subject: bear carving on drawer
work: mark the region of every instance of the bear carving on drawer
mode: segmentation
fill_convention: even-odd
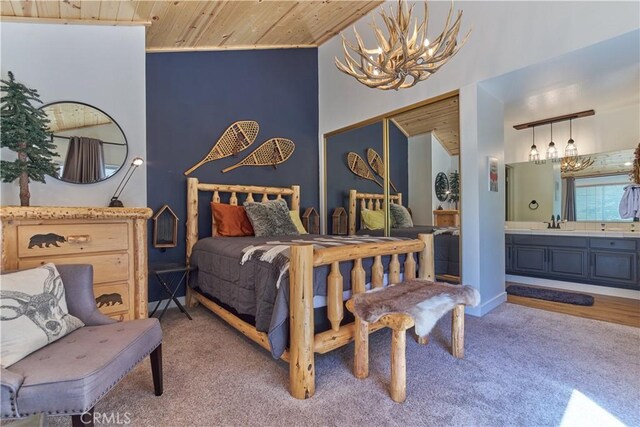
[[[122,305],[123,303],[121,294],[117,293],[113,293],[109,294],[103,294],[96,298],[96,303],[98,308],[105,306],[112,306],[117,304]]]
[[[40,248],[44,246],[48,248],[52,245],[56,247],[59,247],[58,243],[65,243],[66,241],[65,237],[58,235],[54,233],[49,233],[47,234],[36,234],[31,237],[29,242],[28,249],[30,249],[36,246]]]

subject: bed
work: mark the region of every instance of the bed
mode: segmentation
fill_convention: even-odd
[[[380,329],[382,325],[346,321],[344,302],[347,294],[364,292],[368,285],[375,288],[384,286],[385,276],[388,283],[399,283],[402,275],[407,278],[417,277],[429,280],[435,280],[433,260],[433,235],[419,235],[417,239],[344,237],[306,235],[302,238],[275,238],[288,252],[286,275],[280,275],[254,258],[250,264],[243,256],[251,251],[250,246],[262,247],[267,238],[207,237],[198,234],[198,213],[210,215],[210,207],[199,209],[199,192],[211,192],[211,201],[228,200],[231,206],[258,198],[263,202],[273,198],[288,200],[289,210],[299,211],[300,188],[296,186],[284,188],[200,183],[197,178],[187,178],[187,233],[186,240],[187,262],[196,269],[187,291],[187,305],[192,306],[201,304],[262,347],[289,363],[289,392],[294,398],[303,399],[311,397],[315,391],[314,353],[325,353],[351,343],[355,334],[369,333]],[[328,330],[317,330],[314,319],[314,297],[324,298]],[[227,282],[221,290],[207,285],[207,275],[216,277],[219,282]],[[247,306],[243,307],[235,298],[244,293]],[[246,313],[254,313],[253,319],[247,318]],[[343,239],[337,245],[332,239]],[[243,268],[235,268],[244,261]],[[288,339],[283,339],[284,330]]]
[[[436,278],[442,281],[456,283],[460,283],[460,263],[459,228],[451,228],[431,226],[417,225],[413,227],[391,229],[391,236],[415,239],[421,234],[428,234],[433,236],[434,252],[434,266]],[[361,193],[352,188],[349,192],[348,227],[349,235],[359,235],[384,236],[384,230],[371,230],[365,229],[360,213],[363,209],[378,210],[383,209],[384,194],[374,193]],[[390,196],[390,203],[403,204],[403,193],[398,193]]]

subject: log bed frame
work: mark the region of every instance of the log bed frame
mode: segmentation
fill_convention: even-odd
[[[379,210],[383,209],[384,194],[374,193],[360,193],[354,189],[350,189],[349,194],[348,231],[349,236],[356,235],[356,232],[364,227],[361,214],[362,209]],[[450,283],[461,283],[460,276],[456,276],[448,274],[436,275],[434,279]],[[403,200],[401,192],[394,195],[390,195],[390,203],[395,203],[401,205]],[[357,228],[358,218],[360,218],[359,225]]]
[[[368,193],[360,193],[354,189],[350,189],[349,194],[348,229],[349,236],[356,235],[357,229],[357,218],[360,217],[360,224],[359,228],[362,229],[364,226],[361,215],[358,215],[358,207],[360,208],[360,213],[363,209],[376,210],[383,210],[384,194]],[[402,193],[397,193],[397,194],[389,196],[390,202],[402,205]],[[360,201],[359,206],[358,205],[358,201]]]
[[[382,263],[382,256],[391,256],[387,270],[390,283],[400,283],[400,271],[399,254],[407,254],[404,269],[406,278],[416,278],[416,263],[413,254],[417,253],[419,257],[418,278],[434,280],[433,236],[424,234],[415,240],[369,243],[316,249],[311,245],[292,245],[290,253],[290,347],[280,358],[289,363],[289,392],[294,398],[303,399],[313,397],[315,390],[315,376],[314,353],[323,354],[343,346],[354,340],[355,333],[370,333],[382,328],[383,324],[375,323],[364,326],[353,323],[340,325],[343,318],[343,279],[339,267],[339,262],[353,262],[351,273],[352,292],[357,293],[365,292],[365,273],[362,262],[362,258],[374,258],[371,274],[371,287],[382,287],[385,269]],[[287,188],[199,183],[198,178],[187,178],[187,218],[186,252],[188,264],[193,247],[198,239],[198,191],[213,192],[212,201],[220,202],[220,193],[230,193],[229,202],[233,205],[238,205],[238,195],[245,195],[245,200],[254,201],[254,195],[260,195],[263,202],[274,196],[279,199],[290,197],[290,210],[299,211],[300,189],[298,185]],[[267,335],[193,289],[187,287],[186,301],[190,308],[200,303],[223,319],[233,327],[265,349],[271,350]],[[327,308],[331,329],[314,335],[313,278],[313,267],[331,265],[330,273],[327,279]],[[368,353],[368,348],[359,346],[355,351]]]

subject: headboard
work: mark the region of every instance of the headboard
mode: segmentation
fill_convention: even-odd
[[[360,210],[366,208],[372,210],[379,210],[383,208],[384,194],[368,193],[359,193],[354,189],[349,190],[349,208],[348,217],[349,225],[348,229],[349,235],[355,235],[357,230],[356,225],[358,216],[358,199],[360,202]],[[396,203],[402,205],[402,193],[398,193],[394,195],[390,195],[390,203]],[[362,219],[360,215],[360,228],[363,227]]]
[[[290,210],[300,211],[300,188],[297,184],[290,187],[275,187],[253,186],[220,184],[200,183],[197,178],[187,178],[187,216],[186,225],[187,229],[186,238],[186,253],[188,262],[194,245],[199,240],[198,228],[199,196],[199,191],[205,191],[212,192],[211,202],[220,202],[221,198],[221,194],[229,193],[229,203],[232,205],[238,205],[239,201],[239,195],[244,195],[244,201],[254,202],[257,198],[261,202],[265,202],[269,200],[269,196],[275,196],[275,199],[282,199],[290,196],[289,207]]]

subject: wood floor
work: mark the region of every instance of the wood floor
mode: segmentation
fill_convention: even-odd
[[[594,294],[590,294],[585,292],[585,293],[594,297],[594,306],[582,306],[548,301],[524,297],[508,295],[507,302],[520,305],[587,318],[621,324],[640,328],[640,300]],[[511,284],[517,285],[515,283],[507,283],[507,287]]]

